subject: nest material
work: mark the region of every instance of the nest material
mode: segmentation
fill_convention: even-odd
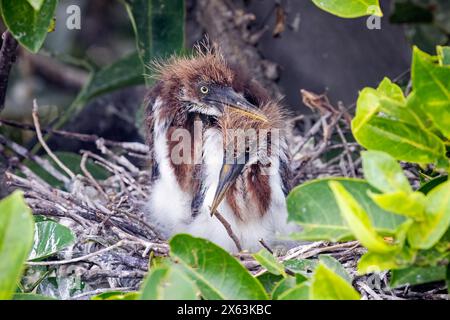
[[[139,289],[140,284],[148,269],[149,261],[155,256],[166,256],[169,252],[168,244],[160,237],[155,228],[144,219],[142,206],[148,198],[150,181],[149,170],[135,163],[145,163],[149,156],[149,148],[144,144],[109,141],[92,135],[40,129],[36,103],[33,112],[34,125],[22,124],[0,119],[1,124],[17,127],[26,130],[35,130],[39,141],[54,164],[40,156],[31,154],[27,149],[0,135],[0,150],[9,160],[10,168],[5,174],[10,187],[23,189],[25,197],[34,214],[49,217],[69,226],[76,236],[76,243],[70,248],[58,253],[49,261],[29,262],[30,269],[48,265],[55,277],[64,281],[80,280],[85,284],[74,290],[56,291],[48,286],[41,288],[42,292],[64,299],[85,299],[100,293],[112,291],[134,291]],[[347,141],[346,134],[349,130],[349,119],[345,109],[332,107],[326,97],[303,91],[304,102],[310,107],[319,110],[320,114],[309,117],[300,116],[292,119],[292,129],[288,138],[293,157],[291,165],[295,173],[294,181],[296,185],[308,180],[329,176],[361,176],[359,155],[360,147],[355,143]],[[278,254],[281,260],[314,258],[321,254],[330,254],[339,260],[354,278],[354,283],[365,299],[442,298],[440,288],[434,288],[427,292],[415,292],[407,288],[392,291],[388,285],[388,273],[361,277],[356,275],[356,263],[365,250],[356,241],[336,244],[321,241],[302,245]],[[44,142],[43,131],[69,139],[75,139],[94,142],[99,152],[81,151],[80,167],[83,174],[76,175],[60,161]],[[39,165],[65,186],[60,189],[52,187],[22,163],[19,159],[29,159]],[[97,181],[85,166],[89,158],[110,172],[110,177],[102,181]],[[238,258],[255,276],[266,272],[249,254],[238,254]],[[272,250],[261,240],[262,247]],[[331,153],[335,156],[324,156]]]

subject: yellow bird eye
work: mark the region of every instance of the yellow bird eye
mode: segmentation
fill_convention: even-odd
[[[208,87],[204,86],[202,86],[201,85],[200,90],[202,94],[207,94],[209,91]]]

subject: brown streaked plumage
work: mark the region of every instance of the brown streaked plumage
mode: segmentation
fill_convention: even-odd
[[[224,167],[224,139],[227,144],[226,129],[235,126],[244,129],[250,127],[258,131],[284,127],[283,113],[277,104],[271,101],[258,83],[245,76],[238,68],[229,67],[219,52],[208,49],[203,52],[197,47],[197,53],[190,57],[174,58],[153,65],[157,81],[149,95],[146,119],[148,141],[153,153],[153,174],[151,195],[148,205],[149,219],[161,227],[161,231],[167,236],[180,232],[186,232],[209,239],[231,251],[236,251],[234,244],[219,221],[210,215],[211,207],[220,210],[240,239],[244,248],[256,251],[258,244],[257,237],[261,237],[268,241],[274,240],[276,232],[285,234],[289,228],[286,222],[286,211],[284,199],[288,184],[286,180],[288,170],[286,148],[271,151],[268,158],[275,161],[276,177],[262,175],[264,167],[257,159],[257,155],[252,153],[232,178],[227,180],[230,184],[224,188],[220,186]],[[186,142],[192,147],[186,152],[193,153],[197,142],[201,143],[201,163],[175,163],[173,157],[173,152],[182,139],[173,140],[173,133],[179,129],[184,129],[192,138]],[[193,135],[198,121],[202,126],[201,138]],[[225,194],[217,198],[217,193],[221,187]]]

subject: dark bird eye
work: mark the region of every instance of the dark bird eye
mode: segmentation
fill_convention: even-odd
[[[201,85],[200,90],[202,94],[207,94],[209,91],[208,87],[204,86],[202,86]]]

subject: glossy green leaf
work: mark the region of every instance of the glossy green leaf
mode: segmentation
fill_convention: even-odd
[[[264,249],[253,255],[254,258],[260,263],[262,267],[266,268],[268,272],[273,273],[271,274],[286,276],[286,275],[283,264],[281,264],[275,256],[267,250]]]
[[[278,300],[280,295],[289,290],[293,288],[297,285],[296,280],[294,277],[288,277],[278,282],[278,283],[273,289],[271,295],[271,296],[273,300]]]
[[[415,285],[433,282],[445,280],[446,276],[446,266],[437,266],[435,267],[412,267],[399,270],[393,270],[391,274],[390,286],[393,288],[405,285]]]
[[[40,222],[36,222],[35,225],[34,244],[28,260],[39,260],[47,257],[57,252],[74,243],[75,239],[74,235],[70,229],[56,222],[50,221],[44,221]]]
[[[301,283],[296,285],[280,294],[277,298],[279,300],[308,300],[310,295],[310,284],[307,282],[303,282]]]
[[[29,0],[0,0],[0,4],[3,20],[10,32],[19,42],[22,45],[29,50],[35,53],[39,51],[43,44],[46,37],[53,18],[57,3],[57,0],[45,0],[41,1],[37,0],[33,0],[33,6],[31,5]],[[38,9],[40,2],[42,2],[40,8]]]
[[[111,91],[129,86],[144,84],[144,75],[139,57],[137,53],[132,53],[97,71],[92,75],[90,80],[81,91],[77,99],[84,102],[88,101],[92,98]]]
[[[348,273],[340,262],[336,259],[329,255],[319,255],[319,259],[320,263],[322,263],[335,273],[351,284],[352,280],[351,276]]]
[[[44,2],[44,0],[27,0],[30,5],[37,11],[39,11],[41,8]]]
[[[182,265],[185,271],[196,284],[205,299],[235,299],[239,300],[262,299],[267,299],[267,295],[261,283],[256,279],[234,258],[226,251],[210,241],[184,234],[178,234],[170,240],[171,255]]]
[[[363,180],[339,178],[340,179],[328,179],[318,180],[306,183],[293,189],[287,198],[287,204],[289,215],[288,219],[297,223],[304,229],[302,231],[292,236],[296,239],[307,240],[325,240],[336,241],[354,239],[353,234],[341,214],[332,191],[327,184],[331,181],[339,181],[352,195],[368,215],[373,226],[377,232],[384,234],[394,234],[397,228],[405,219],[400,216],[392,214],[378,207],[370,198],[367,193],[370,191],[376,192],[376,190]]]
[[[374,252],[384,253],[393,251],[395,248],[386,243],[384,239],[376,232],[368,215],[362,207],[348,191],[339,182],[331,181],[330,186],[336,199],[338,205],[340,209],[341,214],[354,235],[365,247]]]
[[[348,0],[344,1],[336,0],[312,0],[314,4],[323,10],[340,17],[345,18],[354,18],[363,16],[370,15],[382,16],[382,12],[378,0]]]
[[[441,184],[447,181],[448,180],[448,176],[446,175],[444,176],[439,176],[427,182],[421,186],[418,190],[420,192],[427,194],[436,187]]]
[[[89,101],[94,98],[101,95],[112,91],[130,86],[144,84],[145,82],[144,72],[141,60],[137,52],[134,52],[118,60],[111,64],[93,72],[87,82],[69,108],[65,112],[61,118],[55,126],[56,128],[60,127],[82,110]]]
[[[306,274],[308,272],[312,272],[315,268],[316,267],[318,262],[317,260],[305,259],[291,259],[293,260],[288,260],[283,262],[284,266],[291,271],[295,272],[296,273]]]
[[[414,192],[408,193],[401,191],[396,192],[381,194],[370,193],[370,196],[374,202],[384,210],[398,214],[417,220],[423,220],[424,216],[426,201],[426,197],[423,193],[419,192]]]
[[[360,296],[358,292],[345,280],[330,269],[322,263],[319,264],[312,278],[312,282],[310,292],[310,300],[359,300]]]
[[[12,299],[15,300],[58,300],[52,297],[39,294],[25,293],[15,293]]]
[[[434,123],[447,138],[450,138],[450,66],[446,65],[439,65],[437,57],[433,57],[424,52],[420,51],[418,48],[414,48],[413,54],[412,73],[413,88],[417,96],[422,103],[422,110],[432,119]]]
[[[93,300],[136,300],[140,297],[140,293],[138,292],[127,292],[129,293],[118,291],[109,291],[111,292],[106,292],[95,296],[90,299]]]
[[[0,201],[0,300],[10,299],[13,295],[18,281],[22,273],[24,264],[33,244],[33,227],[34,223],[30,208],[26,204],[24,200],[23,195],[20,191],[16,191],[11,195]]]
[[[440,65],[445,66],[450,66],[450,47],[448,46],[438,46],[437,49],[438,56]]]
[[[427,200],[424,219],[423,221],[418,221],[413,223],[408,233],[408,241],[413,248],[424,249],[428,249],[434,246],[446,232],[450,225],[450,181],[447,181],[432,190],[427,196]]]
[[[274,289],[279,283],[281,281],[285,278],[284,277],[279,275],[275,275],[271,273],[267,272],[265,272],[257,276],[258,281],[262,284],[265,289],[267,293],[271,293]]]
[[[175,53],[179,53],[184,47],[184,25],[185,15],[184,0],[130,0],[126,2],[127,9],[135,32],[138,51],[143,65],[147,65],[154,59],[167,56]]]
[[[414,260],[415,255],[413,251],[406,249],[397,252],[385,253],[368,252],[363,255],[358,262],[357,270],[360,275],[369,273],[385,271],[386,270],[392,270],[404,268],[410,265]]]
[[[365,151],[361,153],[364,176],[370,185],[385,193],[392,192],[403,191],[407,193],[412,192],[412,189],[398,162],[387,153],[379,151]]]
[[[193,281],[183,272],[177,266],[164,266],[155,268],[151,271],[142,285],[140,299],[143,300],[195,300],[199,298],[199,292]]]
[[[446,161],[444,144],[437,136],[430,132],[415,125],[400,122],[396,120],[380,117],[373,117],[363,124],[358,124],[356,117],[352,122],[352,130],[356,140],[367,149],[372,150],[385,151],[398,160],[420,163],[433,163],[439,161]]]

